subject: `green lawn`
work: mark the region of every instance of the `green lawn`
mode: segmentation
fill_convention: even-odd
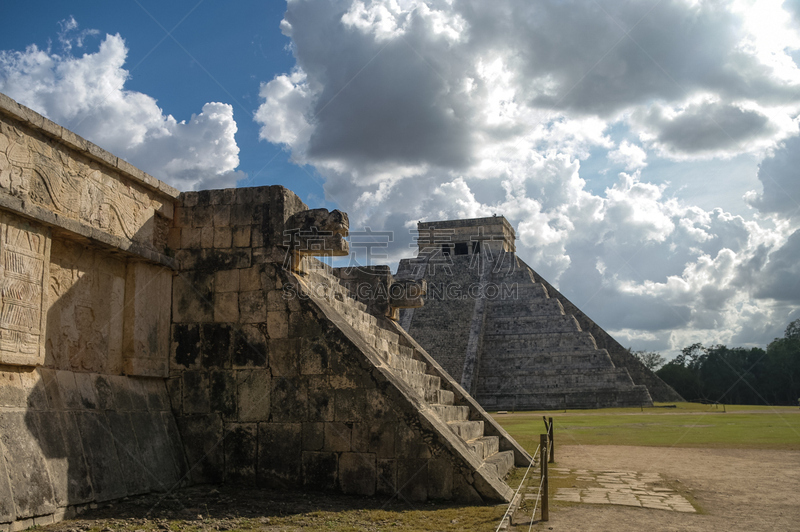
[[[544,432],[543,415],[554,418],[556,444],[662,446],[718,448],[758,448],[800,450],[800,409],[796,407],[775,407],[739,405],[713,406],[690,403],[678,403],[675,408],[637,408],[547,412],[520,412],[509,414],[493,414],[494,418],[520,443],[530,451],[536,450],[540,434]]]

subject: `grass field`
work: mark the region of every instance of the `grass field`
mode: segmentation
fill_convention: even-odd
[[[540,434],[544,432],[543,415],[554,418],[554,426],[558,444],[658,446],[673,447],[730,448],[748,448],[800,450],[800,409],[796,407],[775,407],[739,405],[713,406],[694,403],[677,403],[673,409],[658,405],[653,408],[625,408],[590,411],[526,412],[492,415],[522,445],[531,452],[537,448]]]

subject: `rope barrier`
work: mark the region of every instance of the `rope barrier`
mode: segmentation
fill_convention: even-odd
[[[535,520],[535,514],[541,494],[543,482],[544,482],[544,477],[542,477],[537,494],[537,496],[532,514],[529,528],[529,532],[532,530],[532,526]]]
[[[535,461],[536,457],[541,447],[540,444],[532,455],[532,459],[515,493],[510,502],[508,507],[503,516],[495,532],[499,532],[502,525],[523,485],[529,471]]]

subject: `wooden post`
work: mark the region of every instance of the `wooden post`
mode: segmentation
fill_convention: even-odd
[[[549,521],[549,509],[548,492],[549,488],[548,483],[548,468],[547,464],[548,446],[548,434],[540,434],[540,445],[541,449],[540,458],[542,484],[541,493],[542,504],[541,511],[541,521]]]
[[[553,419],[551,416],[549,419],[548,435],[549,455],[549,463],[555,463],[554,456],[554,430]]]

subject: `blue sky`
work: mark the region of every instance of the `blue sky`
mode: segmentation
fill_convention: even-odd
[[[59,2],[34,0],[23,2],[4,2],[0,33],[0,50],[23,50],[30,44],[62,54],[58,36],[62,22],[74,18],[80,30],[95,29],[100,33],[86,37],[83,47],[72,50],[76,54],[95,51],[105,34],[121,34],[129,50],[125,67],[130,74],[124,88],[153,96],[164,111],[179,120],[187,120],[208,101],[231,103],[238,130],[235,140],[241,151],[238,169],[247,174],[246,185],[282,184],[292,189],[308,202],[325,206],[321,179],[312,167],[302,168],[289,162],[289,155],[280,147],[258,139],[258,125],[251,118],[259,104],[258,95],[260,83],[292,68],[294,61],[289,47],[290,39],[280,33],[279,25],[287,6],[282,2],[241,1],[232,10],[230,3],[217,1],[159,2],[144,0],[137,2]]]
[[[139,2],[4,2],[0,30],[0,90],[180,189],[283,184],[313,207],[339,208],[349,213],[352,228],[395,232],[385,260],[392,264],[412,253],[410,232],[418,221],[504,214],[518,231],[518,255],[627,346],[673,354],[691,343],[763,346],[800,315],[800,140],[797,129],[800,112],[800,2],[748,0],[721,2],[682,0],[568,2],[540,0],[336,0]]]

